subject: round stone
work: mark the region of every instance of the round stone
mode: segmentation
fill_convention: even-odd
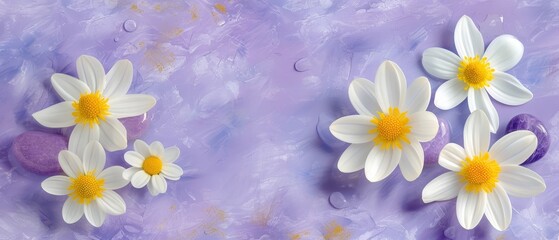
[[[534,116],[529,114],[519,114],[511,119],[508,124],[506,128],[506,132],[507,134],[514,131],[521,130],[528,130],[532,132],[536,135],[538,142],[537,147],[535,151],[523,164],[527,164],[535,162],[541,159],[547,152],[549,148],[550,144],[550,139],[547,130],[541,121]]]
[[[137,116],[119,119],[123,124],[125,127],[127,131],[127,138],[130,140],[137,139],[141,137],[145,131],[147,127],[149,122],[147,117],[147,113]]]
[[[333,192],[329,197],[329,201],[331,206],[337,209],[342,209],[348,207],[348,203],[345,197],[342,193],[338,192]]]
[[[428,142],[421,143],[422,147],[423,147],[424,153],[425,164],[433,164],[438,162],[438,158],[441,151],[445,145],[449,143],[450,139],[450,130],[448,121],[442,118],[438,118],[439,125],[439,129],[434,139]]]
[[[67,149],[67,138],[61,135],[34,131],[28,131],[16,137],[10,149],[11,161],[13,165],[17,168],[20,166],[26,170],[41,175],[53,175],[61,172],[62,170],[58,162],[58,155],[61,150]]]

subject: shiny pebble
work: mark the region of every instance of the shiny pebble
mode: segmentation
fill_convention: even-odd
[[[547,152],[549,148],[550,144],[550,139],[547,130],[543,124],[539,119],[532,115],[528,114],[519,114],[511,119],[508,124],[506,128],[506,133],[508,133],[519,130],[528,130],[534,133],[538,140],[538,145],[535,152],[522,164],[527,164],[535,162],[541,159]]]
[[[439,122],[439,130],[434,139],[428,142],[421,143],[425,154],[425,164],[433,164],[438,162],[438,158],[441,151],[448,142],[449,144],[450,138],[449,122],[442,118],[438,118]]]
[[[345,197],[342,193],[338,192],[334,192],[330,194],[329,198],[329,202],[331,206],[337,209],[342,209],[348,207],[348,203]]]
[[[67,138],[62,135],[56,134],[33,131],[29,131],[23,133],[15,138],[10,150],[10,159],[15,168],[19,166],[31,172],[42,175],[52,175],[61,172],[61,168],[58,162],[58,155],[61,150],[67,149]]]

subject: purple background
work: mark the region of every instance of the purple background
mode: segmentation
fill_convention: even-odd
[[[276,1],[128,1],[106,0],[14,1],[0,0],[0,206],[0,238],[17,239],[25,238],[184,239],[430,239],[442,238],[557,239],[559,232],[558,143],[559,131],[559,1],[476,1],[412,0],[380,1],[290,0]],[[426,165],[421,176],[410,184],[397,171],[381,183],[368,183],[363,173],[343,174],[336,169],[336,161],[346,145],[331,138],[327,129],[333,118],[354,113],[347,96],[348,83],[357,76],[371,78],[382,60],[391,59],[401,66],[409,81],[423,75],[429,76],[434,90],[443,82],[425,73],[420,62],[422,52],[429,47],[441,47],[454,50],[453,35],[455,23],[464,14],[470,15],[480,28],[486,43],[504,32],[517,36],[525,45],[525,56],[511,72],[534,93],[534,100],[522,106],[512,107],[496,104],[501,118],[500,128],[492,141],[502,136],[509,120],[518,113],[529,113],[541,119],[549,130],[552,142],[548,153],[542,160],[526,166],[544,177],[548,187],[540,196],[524,199],[512,198],[513,218],[509,231],[495,231],[484,218],[475,230],[467,231],[460,228],[455,215],[455,201],[422,204],[421,191],[426,183],[444,171],[438,164]],[[156,107],[148,113],[151,124],[142,138],[147,141],[161,140],[166,146],[177,145],[183,152],[177,163],[186,171],[184,177],[177,182],[170,181],[167,193],[153,198],[145,189],[124,188],[118,191],[127,203],[127,214],[109,217],[101,228],[94,228],[83,219],[71,226],[62,222],[61,211],[64,197],[51,196],[41,190],[40,182],[47,177],[26,173],[8,163],[7,154],[10,144],[17,135],[28,130],[55,132],[60,130],[41,128],[31,117],[32,113],[59,101],[50,84],[49,75],[59,72],[75,75],[75,60],[82,54],[94,55],[108,70],[118,59],[129,58],[135,66],[135,78],[130,92],[151,94],[159,100]],[[431,104],[428,109],[451,123],[451,142],[462,143],[462,128],[469,111],[464,103],[449,111],[438,110]],[[110,155],[106,165],[124,165],[122,151]],[[125,31],[122,24],[129,19],[137,23],[136,31]],[[337,209],[328,204],[331,193],[337,206],[346,208]],[[346,204],[335,197],[347,198]]]

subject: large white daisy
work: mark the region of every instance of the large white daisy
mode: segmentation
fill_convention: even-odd
[[[83,55],[77,59],[77,70],[79,79],[64,74],[56,73],[52,75],[51,82],[55,90],[64,101],[37,112],[32,115],[43,126],[54,128],[61,128],[75,126],[70,136],[69,149],[79,155],[83,152],[85,145],[92,141],[99,141],[107,151],[114,151],[126,148],[127,144],[126,129],[118,119],[144,114],[155,105],[156,101],[152,96],[141,94],[126,94],[130,87],[133,75],[132,66],[130,60],[120,60],[112,67],[106,75],[102,64],[94,57]]]
[[[477,110],[468,117],[464,129],[464,148],[454,143],[447,144],[440,153],[439,164],[450,171],[437,177],[427,184],[423,190],[422,197],[425,203],[448,200],[457,197],[456,210],[458,221],[465,229],[472,229],[478,224],[484,214],[492,225],[500,231],[505,230],[510,224],[512,213],[511,203],[507,193],[513,196],[522,197],[529,197],[534,196],[544,191],[546,187],[544,180],[536,173],[520,165],[537,149],[537,138],[532,132],[523,130],[510,133],[499,139],[490,149],[490,129],[489,122],[483,111]]]
[[[180,154],[180,149],[176,146],[165,148],[160,141],[155,141],[149,145],[141,140],[136,140],[134,143],[134,151],[127,151],[124,156],[126,162],[132,166],[123,172],[123,178],[131,181],[133,187],[137,188],[141,188],[147,185],[150,194],[154,196],[167,191],[167,183],[166,179],[175,181],[180,179],[183,173],[182,168],[174,163],[178,158]]]
[[[98,227],[102,225],[107,214],[114,215],[118,215],[123,214],[126,210],[126,206],[124,200],[114,190],[119,189],[128,184],[128,181],[122,178],[124,168],[119,166],[114,166],[103,170],[106,159],[105,153],[101,145],[96,141],[92,141],[85,147],[83,155],[81,159],[75,154],[66,150],[61,151],[58,156],[59,163],[64,172],[67,176],[60,175],[50,177],[43,181],[41,185],[45,192],[55,195],[69,195],[62,208],[62,215],[65,222],[70,224],[76,222],[85,214],[86,218],[93,226]]]
[[[514,67],[521,60],[524,50],[523,44],[516,38],[510,35],[501,35],[494,39],[485,50],[482,35],[469,16],[463,16],[457,23],[454,34],[455,45],[458,55],[441,48],[430,48],[423,52],[422,63],[426,71],[438,78],[448,80],[439,87],[435,94],[434,103],[439,109],[447,110],[455,107],[467,98],[470,112],[477,110],[483,110],[489,118],[491,131],[495,133],[499,126],[499,116],[488,95],[500,102],[509,105],[521,105],[532,99],[533,95],[517,78],[504,72]]]
[[[398,65],[390,61],[384,61],[378,68],[375,78],[375,84],[366,79],[360,78],[353,80],[349,88],[349,97],[353,106],[359,114],[343,117],[336,120],[330,126],[331,133],[340,140],[351,144],[340,157],[337,165],[339,170],[346,173],[358,171],[364,168],[367,179],[372,182],[382,181],[399,165],[405,180],[414,181],[421,173],[424,163],[424,153],[420,142],[431,141],[438,131],[438,120],[434,114],[426,110],[430,100],[431,90],[429,81],[424,77],[420,77],[413,82],[408,90],[405,77]]]

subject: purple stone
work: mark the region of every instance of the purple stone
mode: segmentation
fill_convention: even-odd
[[[433,164],[438,162],[438,158],[441,151],[445,145],[449,143],[450,139],[450,132],[449,123],[444,119],[438,117],[439,125],[439,130],[437,134],[434,139],[428,142],[421,143],[424,151],[424,157],[425,164]]]
[[[511,119],[508,124],[506,130],[507,134],[514,131],[521,130],[528,130],[532,132],[536,135],[538,141],[538,145],[535,151],[522,165],[532,163],[537,161],[543,157],[547,152],[549,148],[550,144],[550,139],[547,131],[545,127],[541,121],[535,117],[529,114],[519,114]]]
[[[62,150],[67,149],[67,138],[58,134],[47,133],[32,131],[28,131],[16,137],[11,147],[11,160],[13,165],[17,168],[19,166],[31,172],[42,175],[53,175],[61,172],[62,170],[58,162],[58,153]]]
[[[145,131],[148,125],[148,122],[147,113],[137,116],[119,119],[123,124],[127,130],[127,138],[130,140],[137,139],[141,137]]]

